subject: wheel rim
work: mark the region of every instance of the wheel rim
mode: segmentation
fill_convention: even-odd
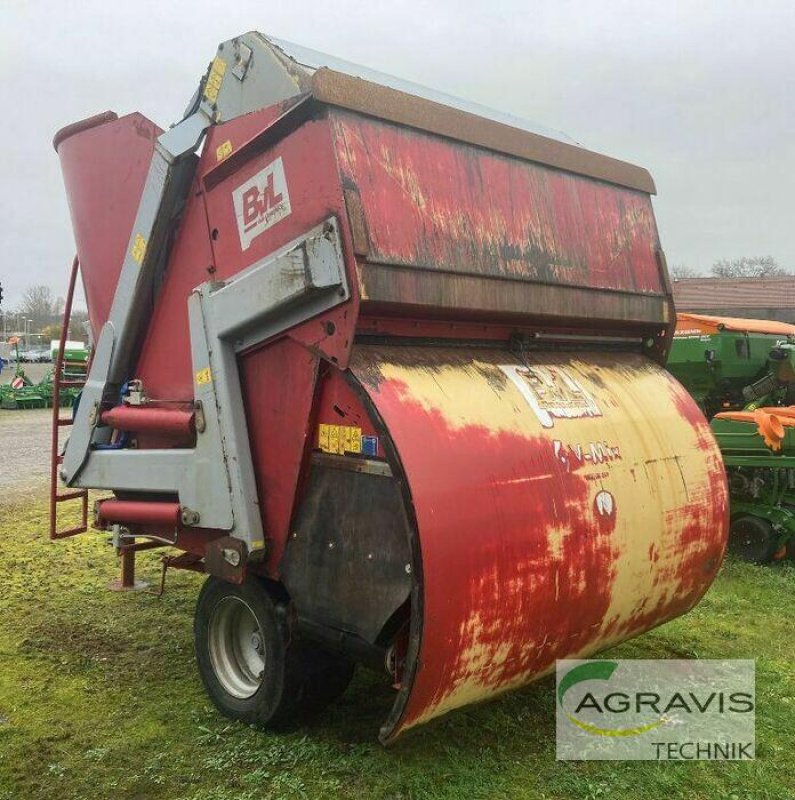
[[[265,641],[262,630],[252,609],[238,597],[227,597],[217,604],[211,616],[208,632],[210,660],[215,674],[225,691],[238,699],[246,699],[255,694],[262,683],[265,666]]]

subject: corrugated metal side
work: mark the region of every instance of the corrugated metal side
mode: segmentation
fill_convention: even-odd
[[[420,639],[414,665],[409,665],[393,719],[381,732],[385,740],[447,711],[521,685],[553,669],[556,658],[583,656],[646,630],[691,608],[712,582],[724,553],[728,516],[726,482],[718,448],[696,404],[673,378],[647,359],[629,354],[533,354],[524,363],[505,351],[440,348],[356,346],[351,367],[387,426],[406,475],[418,529],[421,623],[412,633]]]

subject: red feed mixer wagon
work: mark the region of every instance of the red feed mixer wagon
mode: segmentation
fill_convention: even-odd
[[[102,114],[60,130],[54,141],[62,166],[78,250],[71,281],[81,272],[96,346],[65,450],[54,458],[54,476],[70,488],[54,497],[52,536],[68,535],[56,527],[57,499],[83,499],[88,488],[106,490],[94,509],[94,527],[110,532],[121,553],[169,544],[183,552],[169,563],[207,573],[195,613],[195,643],[201,678],[222,713],[255,724],[274,723],[323,706],[344,692],[357,662],[380,669],[396,688],[394,706],[379,735],[384,743],[437,715],[527,683],[553,670],[556,658],[584,657],[688,611],[711,585],[724,553],[728,511],[724,469],[708,425],[688,393],[662,368],[676,320],[650,198],[655,189],[647,171],[535,131],[523,123],[252,32],[221,44],[182,120],[165,132],[140,114]]]

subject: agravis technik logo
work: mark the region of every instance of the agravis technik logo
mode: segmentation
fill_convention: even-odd
[[[739,760],[754,758],[754,734],[755,690],[754,661],[669,660],[609,660],[567,661],[558,661],[556,698],[557,712],[557,758],[562,759]]]

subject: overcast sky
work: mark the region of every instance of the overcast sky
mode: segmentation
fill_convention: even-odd
[[[0,280],[5,288],[5,309],[14,307],[27,285],[44,283],[63,295],[74,242],[52,137],[59,127],[109,108],[123,114],[138,110],[163,126],[179,119],[219,41],[253,28],[564,131],[585,146],[648,167],[657,182],[656,212],[669,265],[686,264],[704,271],[718,258],[769,254],[795,272],[795,4],[792,0],[747,2],[576,0],[492,0],[480,3],[440,0],[248,2],[138,0],[127,2],[0,0],[0,93],[3,111],[0,140]]]

